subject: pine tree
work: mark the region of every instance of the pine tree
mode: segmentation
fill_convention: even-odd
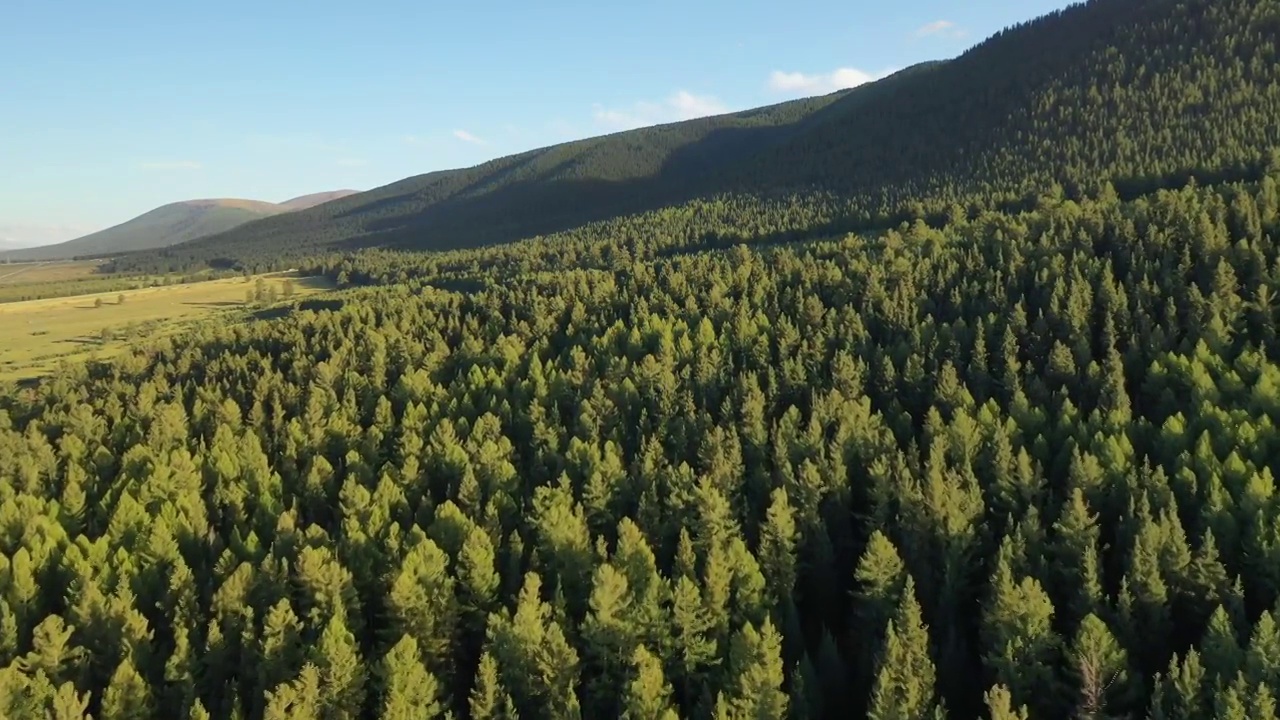
[[[83,694],[78,693],[73,683],[68,681],[59,686],[56,694],[53,698],[49,716],[50,720],[89,720],[88,710],[90,698],[87,693]]]
[[[303,662],[302,626],[288,599],[281,599],[271,608],[263,622],[264,626],[259,644],[258,663],[257,691],[261,696],[293,677]]]
[[[1265,611],[1254,626],[1245,659],[1245,669],[1250,681],[1255,684],[1265,684],[1271,688],[1273,695],[1280,695],[1280,631],[1277,627],[1273,614],[1269,611]]]
[[[468,704],[471,720],[519,720],[514,701],[502,685],[496,661],[490,653],[486,651],[481,655],[474,682],[468,700]]]
[[[444,716],[446,709],[441,699],[441,689],[437,680],[423,665],[417,643],[411,634],[406,633],[384,656],[378,668],[378,673],[382,690],[379,704],[381,720],[417,720],[421,718],[435,718]]]
[[[1059,640],[1052,628],[1053,604],[1036,579],[1026,576],[1016,583],[1005,556],[1001,556],[992,580],[992,596],[985,611],[982,629],[985,663],[993,673],[997,683],[1006,686],[1012,694],[1014,702],[1026,706],[1037,714],[1048,712],[1058,704],[1058,689],[1055,685],[1053,667],[1056,661]]]
[[[1054,527],[1056,538],[1054,553],[1055,561],[1052,570],[1056,586],[1060,593],[1059,597],[1069,598],[1066,605],[1073,618],[1081,618],[1098,610],[1103,597],[1097,551],[1100,534],[1096,516],[1090,512],[1083,489],[1077,487],[1072,489],[1071,495]],[[1084,464],[1078,453],[1073,455],[1073,468]]]
[[[500,581],[496,567],[496,554],[488,535],[477,527],[472,527],[468,533],[459,552],[457,564],[457,574],[462,592],[464,606],[469,615],[469,622],[473,631],[482,623],[484,615],[491,610],[496,599]]]
[[[620,717],[624,720],[678,720],[679,717],[671,701],[672,687],[665,679],[660,662],[642,645],[636,648],[631,659],[633,675],[624,692],[622,703],[623,710]]]
[[[702,687],[707,674],[715,663],[719,653],[718,644],[711,634],[713,624],[704,606],[702,596],[696,584],[690,577],[681,575],[676,581],[672,594],[673,651],[676,667],[680,669],[678,687],[683,690],[678,693],[683,707],[688,707]]]
[[[1076,688],[1075,718],[1096,718],[1109,717],[1125,712],[1131,699],[1130,677],[1126,652],[1118,643],[1104,622],[1091,613],[1082,621],[1069,652],[1074,684]]]
[[[770,605],[776,607],[783,599],[791,596],[796,582],[796,554],[797,532],[794,513],[784,488],[776,488],[771,494],[765,522],[762,527],[759,554],[762,572],[764,573]]]
[[[449,573],[447,556],[432,540],[423,538],[409,551],[392,583],[387,599],[388,607],[400,631],[411,634],[425,661],[432,672],[442,672],[452,668],[451,653],[454,649],[458,615],[454,576]]]
[[[103,694],[100,715],[101,720],[147,720],[153,716],[153,700],[149,686],[134,666],[132,656],[126,656],[119,664]]]
[[[581,713],[577,693],[580,660],[576,650],[569,642],[560,623],[553,615],[552,605],[541,598],[542,581],[539,574],[528,572],[518,598],[514,615],[505,612],[491,616],[488,630],[494,656],[509,682],[508,688],[522,714],[537,717],[548,715],[553,717],[578,718]]]
[[[1213,703],[1213,720],[1252,720],[1254,716],[1250,712],[1250,690],[1244,682],[1243,676],[1238,676],[1235,681],[1225,685],[1217,690]]]
[[[603,564],[596,569],[589,604],[590,610],[581,627],[589,682],[587,689],[590,713],[595,716],[616,716],[619,711],[615,704],[622,694],[626,670],[622,660],[631,656],[638,641],[633,624],[629,622],[631,595],[626,576],[609,564]]]
[[[1240,645],[1231,619],[1223,606],[1219,606],[1212,616],[1201,643],[1201,657],[1211,685],[1221,687],[1234,681],[1238,673],[1243,667],[1245,657]]]
[[[346,627],[344,613],[334,613],[326,625],[311,661],[320,671],[322,704],[326,718],[334,720],[352,720],[360,717],[365,695],[365,671],[354,636]]]
[[[789,699],[783,689],[784,675],[781,653],[781,636],[768,619],[758,632],[749,622],[734,636],[730,650],[728,682],[720,694],[732,718],[786,718]]]
[[[988,714],[988,720],[1029,720],[1029,716],[1025,706],[1014,709],[1011,692],[1001,684],[993,687],[985,693],[984,700]]]
[[[854,659],[858,661],[857,671],[858,677],[874,678],[877,654],[882,646],[885,628],[903,602],[908,575],[904,564],[892,542],[877,529],[872,533],[855,571],[856,591],[854,616],[851,620],[853,646],[861,649],[861,656]]]
[[[904,720],[908,718],[927,718],[935,712],[935,667],[931,658],[928,631],[921,618],[921,611],[915,596],[915,583],[908,575],[897,612],[888,622],[884,635],[884,642],[877,666],[868,715],[873,720]]]
[[[263,720],[321,720],[320,686],[321,682],[319,671],[312,663],[305,663],[295,680],[282,683],[265,695],[265,709],[263,713]]]
[[[199,699],[195,699],[186,715],[186,720],[211,720],[211,716]]]
[[[1175,655],[1170,661],[1167,673],[1162,676],[1157,675],[1149,714],[1152,720],[1193,720],[1204,717],[1211,698],[1205,694],[1205,674],[1200,662],[1198,653],[1192,648],[1184,660]]]

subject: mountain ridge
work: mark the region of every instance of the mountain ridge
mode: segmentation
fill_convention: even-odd
[[[1074,197],[1111,181],[1128,193],[1151,190],[1188,177],[1251,172],[1269,148],[1280,146],[1280,127],[1269,120],[1280,115],[1280,62],[1272,37],[1280,31],[1280,4],[1274,0],[1091,0],[1000,31],[953,59],[919,64],[859,88],[739,112],[628,131],[532,150],[467,168],[422,174],[299,213],[262,219],[178,248],[120,259],[120,267],[171,269],[210,263],[265,267],[300,255],[374,247],[433,251],[485,245],[575,230],[589,224],[693,203],[686,224],[653,230],[694,234],[712,231],[698,220],[700,204],[722,201],[742,206],[731,230],[746,237],[758,232],[748,227],[759,203],[780,202],[789,207],[777,231],[803,234],[834,225],[865,228],[903,218],[938,216],[976,206],[1020,202],[1056,187]]]
[[[259,218],[303,210],[358,192],[353,190],[337,190],[304,195],[279,203],[240,198],[201,198],[168,203],[117,225],[80,237],[54,244],[0,251],[0,260],[19,261],[36,261],[107,255],[147,250],[179,244],[224,231]]]
[[[332,191],[319,192],[296,197],[276,204],[279,207],[285,208],[290,211],[302,210],[351,195],[360,193],[360,191],[349,189],[343,189]]]

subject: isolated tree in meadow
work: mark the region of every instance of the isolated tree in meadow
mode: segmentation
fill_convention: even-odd
[[[99,308],[103,307],[103,301],[101,297],[95,299],[94,304],[94,308]]]
[[[116,304],[119,305],[124,304],[126,296],[122,293],[117,296]]]
[[[285,279],[282,284],[282,296],[287,299],[292,298],[295,293],[294,283],[289,279]]]

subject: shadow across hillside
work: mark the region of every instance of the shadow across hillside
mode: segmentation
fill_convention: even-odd
[[[1266,48],[1267,34],[1244,19],[1248,0],[1194,4],[1215,20],[1205,25],[1157,0],[1090,0],[1000,32],[951,60],[920,64],[852,90],[745,111],[616,133],[496,159],[474,167],[424,174],[298,212],[270,217],[179,246],[116,259],[114,270],[169,272],[212,263],[258,272],[320,253],[378,247],[399,250],[441,250],[486,245],[571,231],[600,221],[593,238],[666,233],[659,245],[685,244],[696,234],[725,233],[726,240],[882,226],[897,218],[932,218],[1035,199],[1046,192],[1077,198],[1098,192],[1107,181],[1127,195],[1188,168],[1198,175],[1235,170],[1280,141],[1273,118],[1280,101],[1268,89],[1280,82],[1278,66],[1263,64],[1250,76],[1220,70],[1250,62],[1251,44]],[[653,217],[621,219],[654,210]]]
[[[709,183],[717,193],[780,193],[788,190],[778,182],[793,177],[798,188],[807,182],[803,172],[734,180],[734,171],[750,162],[756,155],[776,149],[814,127],[836,120],[848,111],[848,103],[862,89],[844,92],[820,109],[780,125],[716,127],[669,152],[656,173],[624,180],[578,179],[568,175],[582,158],[568,157],[528,179],[501,184],[551,151],[537,151],[506,168],[478,177],[443,200],[430,205],[414,206],[414,194],[401,194],[370,204],[384,210],[398,203],[399,213],[362,222],[361,232],[335,243],[337,249],[348,250],[376,247],[405,250],[450,249],[502,243],[569,230],[619,216],[655,210],[706,196]]]

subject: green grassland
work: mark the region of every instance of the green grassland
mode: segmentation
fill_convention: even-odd
[[[332,287],[325,279],[276,275],[218,280],[0,304],[0,382],[29,379],[46,374],[63,362],[76,362],[111,356],[133,343],[175,332],[218,313],[243,314],[244,310],[260,307],[262,303],[250,302],[250,295],[259,287],[284,299],[286,282],[292,287],[294,296],[313,294]]]
[[[80,280],[93,276],[104,261],[99,260],[79,261],[12,263],[0,264],[0,286],[7,287],[21,285]]]
[[[183,274],[120,274],[104,273],[104,260],[81,260],[0,264],[0,304],[24,301],[136,290],[157,286],[199,282],[230,276],[230,272],[215,273],[212,269]]]

